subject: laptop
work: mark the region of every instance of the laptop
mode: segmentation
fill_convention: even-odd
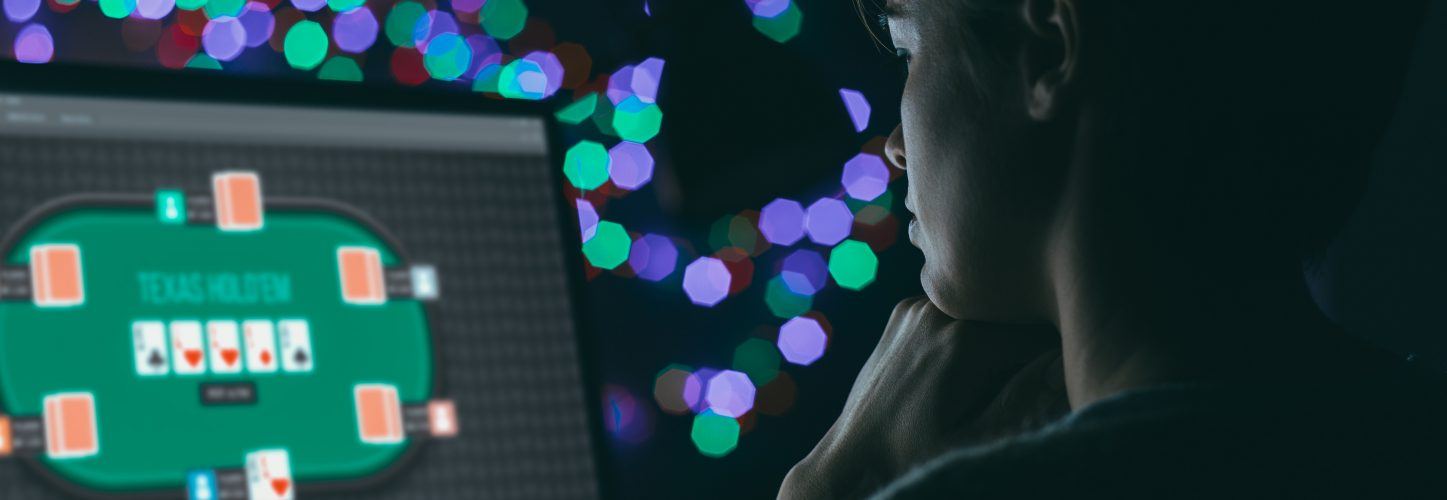
[[[554,122],[542,105],[494,100],[470,93],[406,90],[377,86],[79,66],[2,63],[0,82],[0,422],[0,490],[14,500],[63,497],[253,499],[324,498],[601,498],[606,497],[594,370],[576,316],[575,288],[581,283],[577,225],[562,197]]]

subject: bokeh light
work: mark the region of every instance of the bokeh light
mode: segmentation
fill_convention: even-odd
[[[732,365],[733,369],[746,374],[755,386],[762,387],[771,382],[778,376],[781,357],[777,348],[774,344],[759,338],[750,338],[741,343],[734,351]]]
[[[320,10],[327,5],[327,0],[290,0],[290,3],[298,10],[306,12],[315,12]]]
[[[425,54],[429,43],[434,39],[445,34],[457,34],[460,28],[454,16],[448,12],[432,10],[417,19],[416,23],[412,28],[413,46]]]
[[[692,372],[685,381],[682,394],[682,398],[692,412],[701,413],[706,410],[706,388],[708,383],[720,370],[705,367]]]
[[[840,88],[840,95],[856,132],[863,132],[868,126],[872,110],[868,101],[860,91],[844,88]]]
[[[786,372],[779,372],[777,377],[767,384],[760,387],[757,391],[755,409],[757,413],[772,416],[782,416],[792,408],[795,402],[797,391],[797,387],[792,377]]]
[[[614,184],[625,189],[636,190],[648,183],[652,178],[654,166],[654,159],[645,145],[624,141],[619,143],[609,150],[609,175]]]
[[[692,374],[690,368],[680,365],[671,365],[661,371],[655,378],[653,392],[655,401],[663,412],[678,415],[690,414],[691,405],[684,398],[683,392],[685,384]]]
[[[778,16],[785,12],[793,1],[791,0],[744,0],[747,5],[755,17],[773,18]]]
[[[545,97],[545,93],[548,87],[547,77],[541,66],[536,61],[523,58],[514,60],[503,66],[498,77],[498,91],[502,96],[512,99],[538,100]]]
[[[596,109],[598,102],[598,93],[589,93],[558,111],[555,115],[559,121],[572,125],[578,125],[592,116]]]
[[[335,12],[340,13],[350,12],[361,7],[365,4],[365,0],[327,0],[328,7]],[[214,2],[216,0],[210,0]]]
[[[602,418],[605,430],[619,441],[637,444],[649,438],[652,432],[652,418],[646,407],[640,404],[627,388],[614,384],[606,384],[602,391],[603,399]]]
[[[740,293],[751,285],[755,268],[752,261],[744,250],[737,247],[728,247],[715,252],[714,257],[723,261],[731,276],[729,295]]]
[[[785,43],[797,36],[801,29],[803,18],[803,13],[798,7],[796,2],[790,1],[785,9],[777,15],[772,17],[758,16],[753,17],[753,25],[755,29],[765,36],[779,43]]]
[[[23,63],[41,64],[50,62],[54,54],[54,41],[49,31],[44,25],[36,24],[30,24],[20,30],[14,42],[14,51],[16,60]]]
[[[98,3],[103,14],[108,17],[115,19],[124,19],[133,13],[136,8],[136,0],[99,0]]]
[[[41,4],[41,0],[3,0],[3,9],[8,20],[15,23],[20,23],[30,20],[37,12]]]
[[[508,40],[520,33],[525,26],[528,15],[528,9],[522,0],[487,0],[483,5],[480,12],[481,26],[488,35],[500,40]]]
[[[359,54],[364,52],[374,44],[377,38],[379,30],[379,22],[369,8],[357,8],[336,15],[333,21],[333,39],[339,50],[346,53]]]
[[[756,393],[756,389],[748,376],[741,372],[733,370],[723,370],[709,380],[707,384],[705,399],[709,410],[722,416],[738,418],[744,415],[752,409]]]
[[[583,243],[582,250],[584,255],[591,265],[599,268],[611,270],[617,267],[628,259],[630,250],[632,246],[632,239],[621,225],[610,221],[599,221],[596,227],[594,236]]]
[[[582,241],[586,242],[595,236],[598,222],[600,221],[600,217],[596,209],[592,203],[584,199],[577,199],[576,204],[580,226],[580,233]]]
[[[676,268],[679,255],[677,248],[667,237],[655,234],[648,234],[633,242],[629,258],[630,266],[639,278],[651,281],[661,281],[673,273]]]
[[[866,201],[873,201],[886,191],[890,178],[890,172],[881,158],[872,154],[860,153],[845,163],[841,178],[841,182],[849,196],[855,199]]]
[[[325,56],[328,48],[329,42],[326,32],[318,23],[311,21],[301,21],[292,26],[287,33],[284,44],[285,59],[292,67],[302,70],[309,70],[319,65]]]
[[[254,48],[266,43],[272,37],[275,27],[275,19],[266,3],[255,1],[247,3],[245,8],[238,18],[244,27],[247,35],[246,46]],[[168,2],[174,4],[174,0],[158,0]]]
[[[740,428],[738,421],[730,417],[719,415],[710,410],[697,415],[694,420],[690,435],[697,449],[704,455],[717,458],[727,455],[737,447]]]
[[[404,1],[396,4],[387,15],[384,25],[384,31],[389,41],[395,46],[405,48],[415,47],[414,34],[420,20],[427,15],[426,8],[419,3],[411,1]]]
[[[424,66],[432,77],[439,80],[450,81],[454,80],[461,76],[471,64],[472,53],[471,48],[462,36],[455,33],[442,33],[429,41],[425,49]]]
[[[162,19],[174,11],[176,4],[175,0],[137,0],[135,14],[140,17],[145,19],[156,20]]]
[[[618,136],[625,140],[640,143],[647,142],[657,135],[660,129],[663,116],[661,109],[654,103],[645,102],[637,96],[631,96],[618,103],[613,115],[612,125]]]
[[[785,360],[794,364],[807,366],[818,360],[823,354],[828,341],[828,337],[823,328],[814,318],[802,316],[790,320],[780,327],[777,345]]]
[[[828,269],[827,264],[823,256],[813,250],[801,249],[790,254],[782,262],[781,267],[780,278],[790,291],[802,295],[811,296],[822,290],[826,284],[828,276]]]
[[[565,153],[564,166],[564,176],[573,186],[583,190],[595,190],[609,180],[609,170],[610,158],[607,150],[599,143],[582,139]]]
[[[829,258],[829,269],[834,281],[842,287],[853,290],[859,290],[873,282],[876,276],[878,261],[877,257],[869,246],[862,242],[854,240],[846,240],[831,250]]]
[[[686,267],[683,282],[683,288],[692,302],[697,305],[712,307],[720,302],[729,295],[730,285],[732,279],[731,274],[723,261],[710,257],[701,257]]]
[[[319,68],[318,73],[318,78],[324,80],[354,82],[361,82],[363,79],[363,74],[359,65],[353,60],[347,57],[341,56],[337,56],[330,59]]]
[[[207,24],[202,36],[203,47],[207,55],[219,61],[230,61],[240,55],[246,45],[246,34],[244,26],[236,17],[221,17],[212,20]]]
[[[828,246],[837,244],[849,236],[853,223],[853,215],[846,203],[840,200],[831,198],[823,198],[810,205],[807,210],[805,227],[810,238],[815,243]]]
[[[211,19],[217,19],[227,17],[235,17],[239,16],[245,6],[246,0],[208,0],[204,7],[204,11],[207,17]]]
[[[812,306],[812,296],[793,292],[780,276],[775,276],[767,283],[765,293],[765,301],[768,308],[773,315],[780,318],[789,318],[801,315],[808,311]]]
[[[759,221],[759,230],[770,243],[781,245],[791,245],[803,238],[805,230],[805,211],[801,204],[795,201],[786,199],[776,199],[762,209]]]

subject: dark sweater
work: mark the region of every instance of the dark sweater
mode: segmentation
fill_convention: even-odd
[[[914,471],[875,495],[878,499],[965,498],[1447,498],[1447,414],[1441,383],[1411,371],[1403,362],[1311,380],[1299,380],[1270,387],[1235,385],[1161,387],[1131,391],[1094,403],[1037,432],[989,445],[956,450]]]

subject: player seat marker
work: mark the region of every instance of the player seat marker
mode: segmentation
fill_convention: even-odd
[[[89,393],[75,392],[55,394],[45,397],[43,401],[47,456],[52,459],[64,459],[85,457],[98,454],[99,446],[94,397]]]
[[[33,246],[30,251],[30,268],[32,296],[35,304],[40,307],[63,307],[79,305],[84,302],[84,288],[80,248],[73,244],[45,244]]]
[[[354,246],[338,247],[337,255],[343,299],[345,303],[360,305],[379,305],[385,303],[387,296],[383,269],[379,251],[373,248]]]
[[[261,229],[263,225],[263,207],[261,186],[259,177],[255,172],[239,171],[216,172],[213,176],[213,196],[215,203],[217,227],[223,231],[253,231]]]

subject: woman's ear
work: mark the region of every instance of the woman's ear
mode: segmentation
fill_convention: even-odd
[[[1078,0],[1024,0],[1022,12],[1026,28],[1024,41],[1021,46],[1026,90],[1027,108],[1032,118],[1039,121],[1050,121],[1056,118],[1078,83],[1081,41]]]

